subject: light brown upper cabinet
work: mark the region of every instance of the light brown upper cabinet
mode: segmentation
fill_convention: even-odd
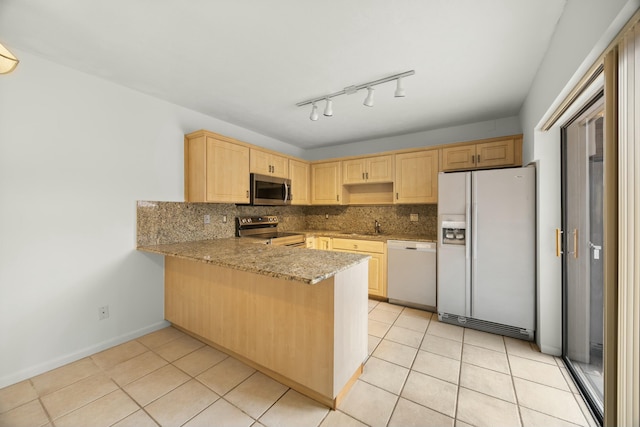
[[[243,145],[233,143],[231,139],[218,135],[201,131],[185,135],[184,150],[185,174],[184,178],[185,188],[185,201],[190,202],[249,203],[249,148]]]
[[[310,164],[306,162],[290,159],[289,160],[289,173],[291,181],[291,197],[292,195],[291,203],[294,205],[308,205],[310,202]]]
[[[521,166],[522,162],[522,135],[514,136],[484,140],[466,144],[456,144],[452,146],[441,148],[441,171],[466,170],[501,167],[517,166]]]
[[[381,183],[393,181],[393,155],[378,156],[354,159],[342,161],[342,183],[346,185],[368,183]]]
[[[289,178],[289,165],[288,158],[272,153],[256,149],[250,148],[250,172],[284,178]]]
[[[311,205],[341,205],[341,189],[342,185],[341,178],[341,161],[315,163],[311,165]]]
[[[437,203],[438,149],[434,149],[398,154],[395,155],[395,194],[394,203],[399,204],[414,204]]]

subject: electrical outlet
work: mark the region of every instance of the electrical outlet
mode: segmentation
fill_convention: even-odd
[[[204,224],[210,224],[211,220],[211,218],[209,214],[205,214],[207,215],[204,215]]]
[[[417,214],[410,214],[410,220],[411,222],[415,222],[419,221],[419,215]]]
[[[106,306],[99,307],[98,312],[99,310],[99,320],[104,320],[109,318],[109,307],[108,305]]]
[[[328,219],[329,218],[329,214],[325,214],[325,219]]]
[[[227,223],[227,215],[223,215],[222,220],[223,223]]]

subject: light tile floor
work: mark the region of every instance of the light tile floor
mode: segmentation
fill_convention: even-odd
[[[363,374],[350,391],[337,411],[332,411],[240,362],[170,327],[158,331],[0,390],[0,426],[119,426],[289,426],[532,426],[596,426],[561,360],[541,353],[530,343],[438,322],[436,314],[369,300],[369,356]]]

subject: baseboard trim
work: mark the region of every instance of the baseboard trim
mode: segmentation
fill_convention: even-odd
[[[99,352],[147,334],[164,328],[170,326],[169,322],[164,320],[142,328],[113,338],[82,349],[78,351],[64,355],[55,359],[33,366],[26,368],[15,373],[0,377],[0,389],[17,383],[24,380],[76,361]]]

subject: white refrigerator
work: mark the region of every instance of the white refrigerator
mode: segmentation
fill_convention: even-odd
[[[440,321],[523,339],[534,340],[535,318],[535,167],[527,167],[466,172],[440,173],[438,179],[438,212],[437,309]]]

